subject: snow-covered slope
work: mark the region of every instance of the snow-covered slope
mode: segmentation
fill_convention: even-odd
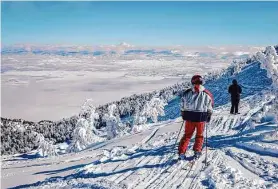
[[[258,114],[262,114],[273,101],[275,97],[269,90],[272,81],[266,77],[266,72],[259,68],[259,64],[255,62],[244,68],[236,77],[243,86],[243,94],[240,106],[241,115],[229,115],[229,97],[226,91],[228,85],[233,78],[224,76],[205,84],[215,96],[216,106],[212,121],[207,125],[208,139],[208,166],[204,166],[205,151],[191,170],[188,162],[180,163],[175,162],[177,148],[176,141],[180,127],[182,122],[178,116],[179,112],[178,105],[179,99],[174,99],[167,107],[165,117],[166,121],[151,125],[143,132],[119,138],[98,143],[78,153],[71,153],[49,158],[29,159],[30,155],[15,155],[2,160],[2,188],[112,188],[278,188],[278,138],[273,134],[278,125],[266,116],[258,120]],[[192,141],[187,155],[192,155]]]
[[[208,155],[209,166],[203,170],[203,161],[205,157],[205,152],[192,171],[186,170],[188,163],[180,164],[171,161],[176,149],[174,145],[181,124],[180,120],[178,120],[153,126],[145,132],[101,143],[79,153],[74,153],[52,158],[27,160],[14,158],[3,162],[2,177],[2,184],[3,188],[19,186],[17,188],[33,187],[58,188],[66,187],[75,188],[197,188],[201,187],[208,188],[273,188],[278,187],[277,183],[278,167],[277,163],[278,157],[277,151],[278,147],[277,141],[272,143],[264,139],[264,135],[274,130],[278,126],[270,123],[263,123],[256,125],[254,130],[247,128],[245,124],[249,117],[262,107],[262,104],[269,103],[272,97],[265,99],[262,97],[255,96],[244,99],[241,105],[241,115],[229,115],[229,106],[222,106],[217,108],[212,122],[207,126],[209,135],[208,142],[209,146]],[[52,178],[43,182],[37,182],[47,178]],[[188,152],[192,155],[192,150]]]

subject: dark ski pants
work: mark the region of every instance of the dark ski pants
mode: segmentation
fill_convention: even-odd
[[[238,113],[238,111],[239,101],[237,100],[232,100],[231,104],[232,104],[230,112],[231,114]]]
[[[179,144],[178,153],[181,154],[185,154],[191,138],[196,128],[197,131],[195,139],[195,141],[193,149],[196,152],[201,152],[204,140],[204,138],[203,134],[204,130],[205,122],[196,122],[186,121],[185,126],[185,132]]]

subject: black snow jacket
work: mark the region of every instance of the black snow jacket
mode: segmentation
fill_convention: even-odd
[[[238,85],[236,80],[233,80],[233,84],[229,86],[229,90],[228,91],[231,95],[231,100],[234,102],[239,102],[240,98],[240,94],[242,93],[242,90],[240,86]]]

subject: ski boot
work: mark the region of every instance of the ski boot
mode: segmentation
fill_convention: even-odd
[[[179,162],[181,160],[185,160],[186,158],[185,154],[180,154],[178,158]]]
[[[201,158],[199,157],[203,154],[200,152],[194,152],[193,160],[194,158],[195,160]]]

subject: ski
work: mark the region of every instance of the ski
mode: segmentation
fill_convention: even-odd
[[[172,172],[172,170],[180,167],[183,165],[183,160],[179,160],[179,159],[174,158],[170,161],[172,162],[168,165],[170,165],[167,169],[166,168],[164,172]]]
[[[199,159],[191,159],[193,160],[188,160],[188,164],[187,162],[186,167],[182,168],[185,170],[192,170],[194,166],[198,160]]]

